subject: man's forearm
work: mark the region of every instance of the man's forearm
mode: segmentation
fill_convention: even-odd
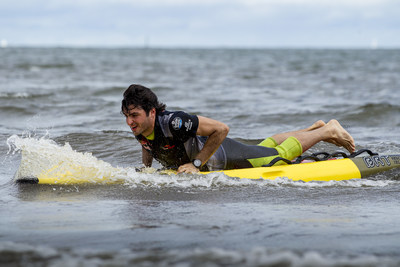
[[[145,166],[146,167],[151,167],[152,165],[153,157],[148,151],[143,148],[142,149],[142,162]]]
[[[202,150],[197,154],[195,158],[201,160],[203,164],[204,165],[209,159],[217,150],[220,146],[226,137],[229,131],[228,127],[224,125],[224,126],[217,130],[209,136]]]
[[[196,155],[194,159],[199,159],[202,163],[203,166],[217,150],[220,146],[226,137],[229,131],[229,127],[225,124],[221,122],[204,117],[198,115],[199,121],[199,126],[197,130],[197,135],[202,136],[207,136],[208,138],[201,151]],[[178,167],[178,173],[194,173],[199,171],[199,168],[195,167],[192,162],[189,162]]]

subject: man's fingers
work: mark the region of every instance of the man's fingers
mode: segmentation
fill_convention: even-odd
[[[178,168],[177,172],[178,174],[181,173],[186,173],[191,174],[199,172],[199,170],[195,167],[190,164],[190,165],[188,164],[184,164],[186,165],[182,165]]]

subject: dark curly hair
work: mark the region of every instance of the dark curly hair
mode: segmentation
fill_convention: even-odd
[[[166,109],[166,105],[158,101],[158,97],[148,88],[144,86],[136,84],[132,84],[124,91],[123,98],[121,108],[121,113],[127,113],[129,109],[127,108],[131,105],[142,108],[146,113],[146,115],[149,115],[150,109],[155,108],[157,113]]]

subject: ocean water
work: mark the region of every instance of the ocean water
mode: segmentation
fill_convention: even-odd
[[[229,136],[246,143],[255,143],[275,133],[307,127],[317,120],[338,119],[353,136],[358,149],[367,148],[382,154],[400,154],[400,50],[251,49],[160,49],[18,48],[8,47],[0,50],[0,266],[400,266],[400,171],[393,171],[365,179],[336,182],[294,182],[284,178],[270,181],[227,178],[223,174],[167,176],[155,173],[137,173],[134,168],[141,166],[141,150],[119,112],[122,92],[132,83],[142,84],[153,89],[170,110],[182,110],[223,121],[230,126]],[[13,180],[22,163],[24,175],[34,175],[53,159],[61,160],[68,168],[79,167],[97,176],[111,175],[124,182],[116,185],[17,185]],[[330,144],[319,143],[310,151],[344,151]],[[21,153],[26,155],[21,163]]]

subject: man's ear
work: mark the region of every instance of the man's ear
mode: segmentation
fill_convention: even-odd
[[[155,118],[156,113],[156,109],[154,108],[153,108],[149,111],[149,115],[151,118]]]

